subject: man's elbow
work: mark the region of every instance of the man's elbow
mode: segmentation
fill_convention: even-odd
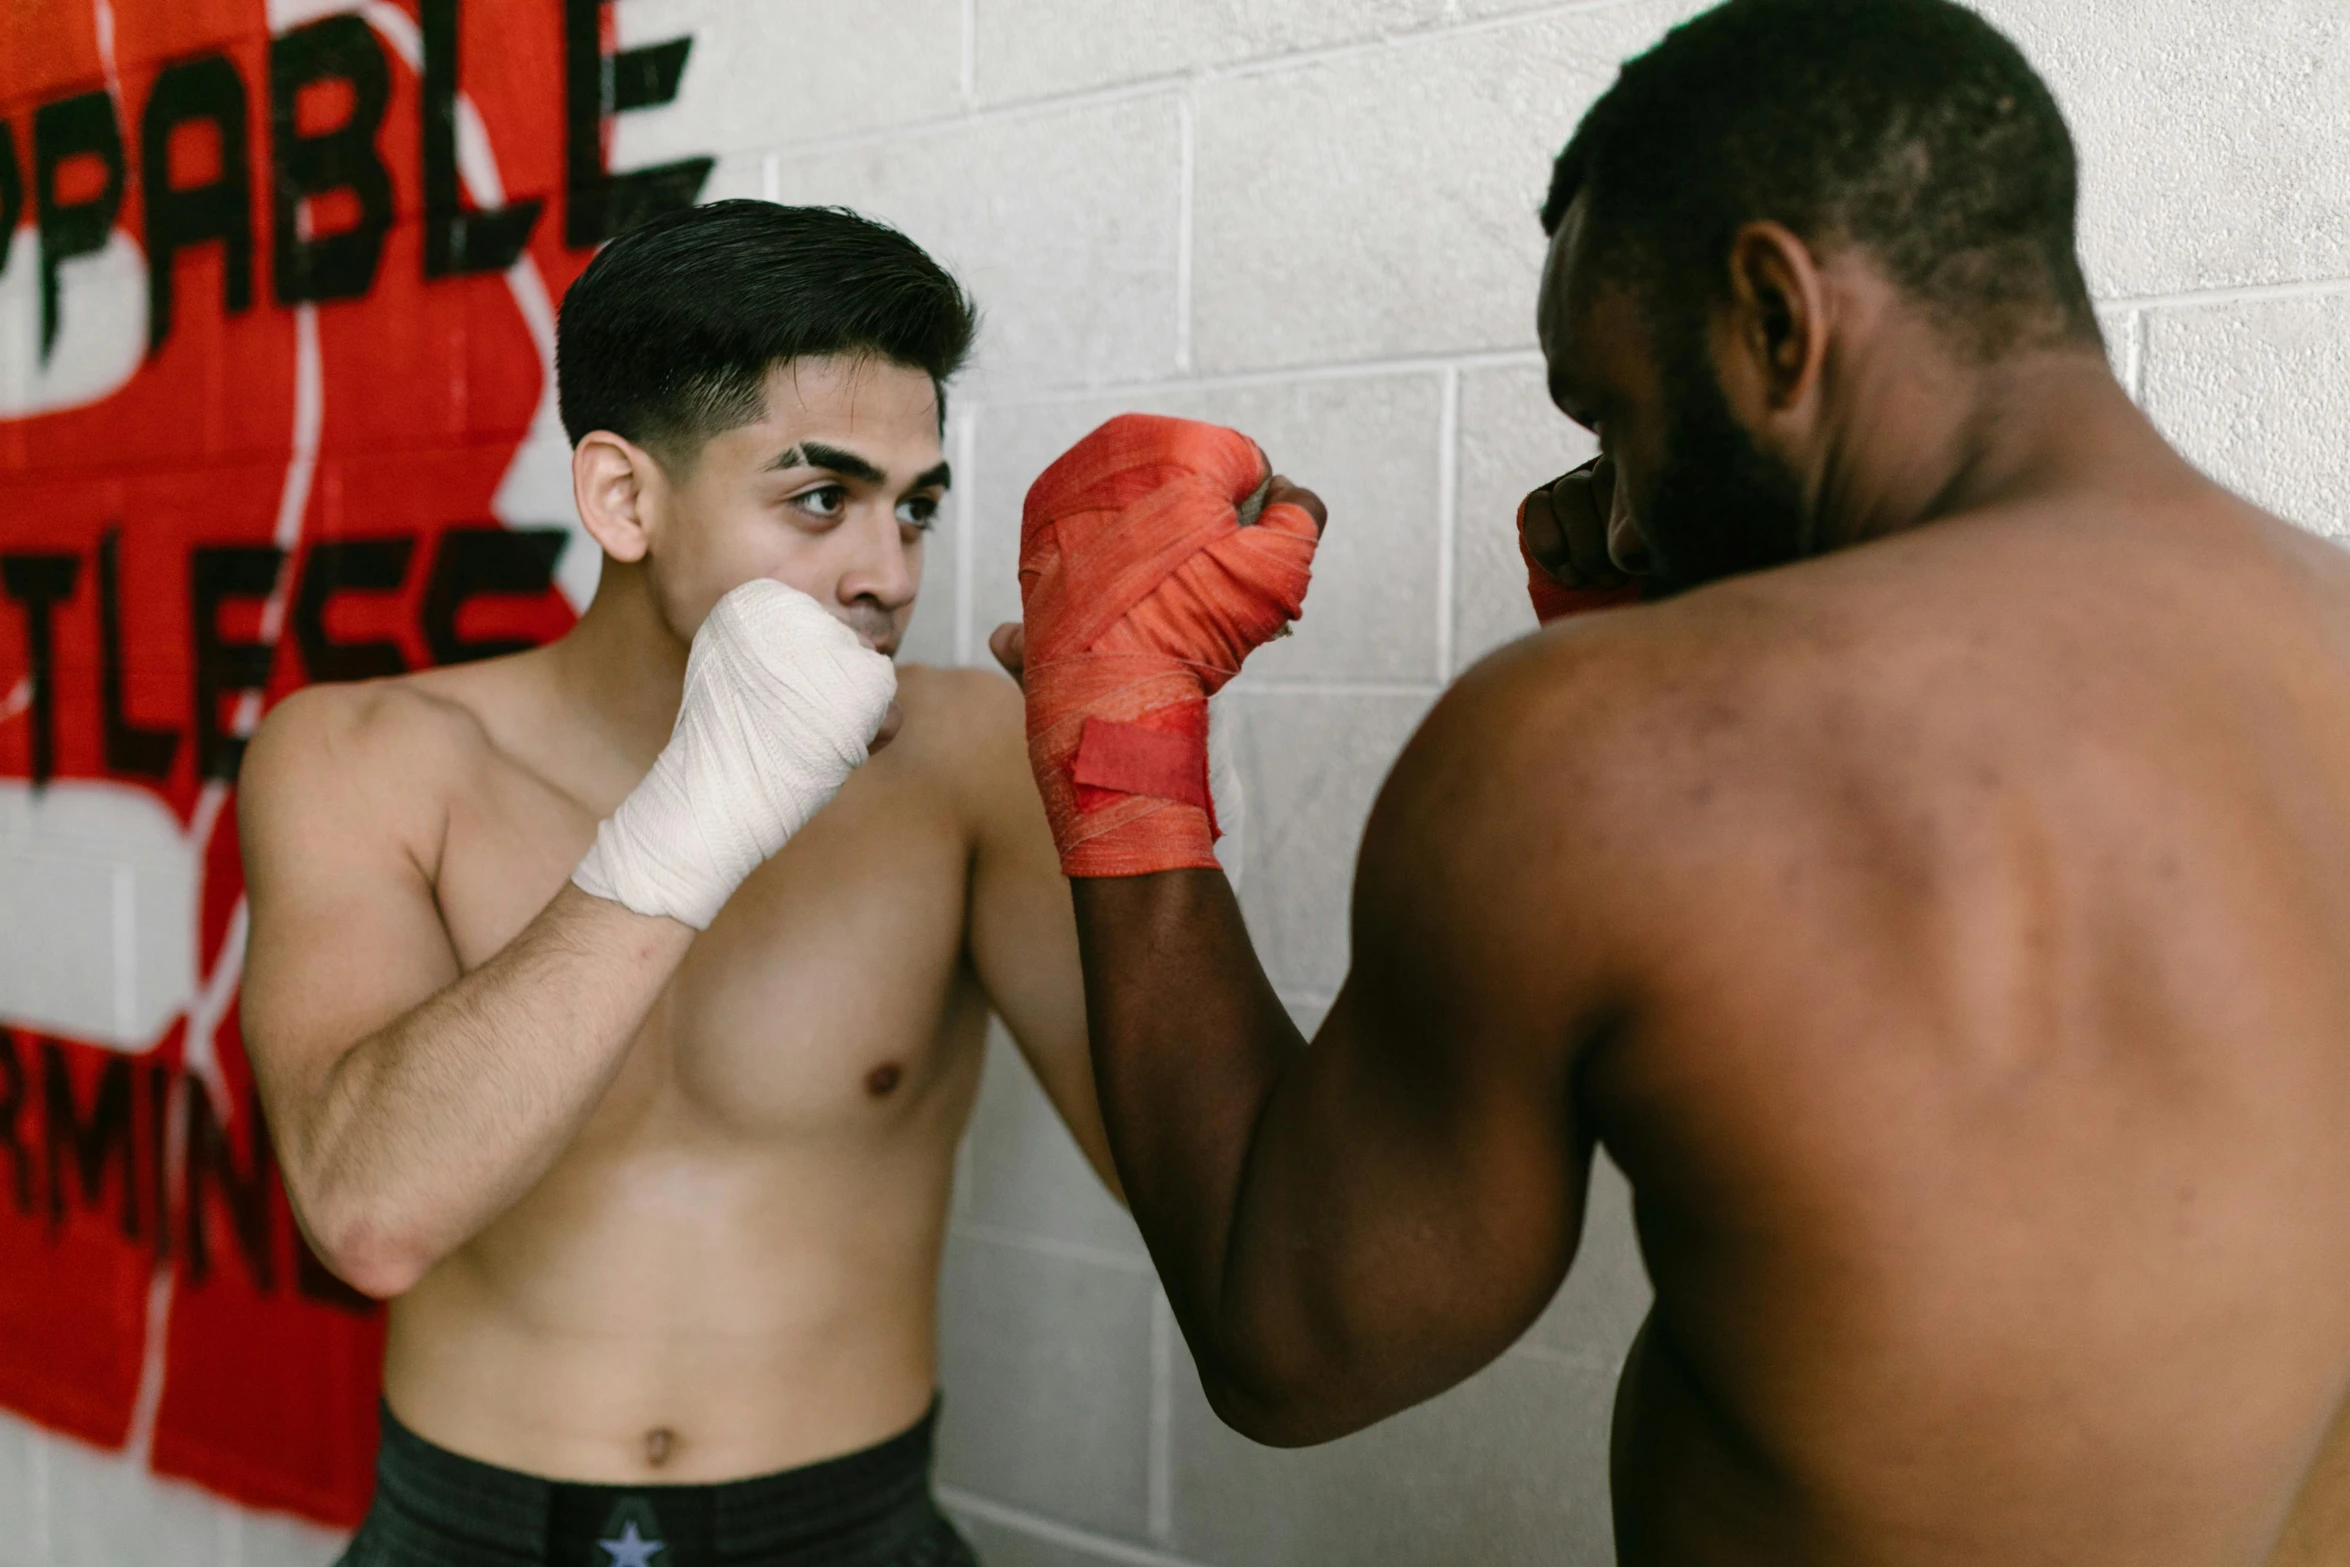
[[[304,1202],[297,1198],[294,1204],[300,1228],[317,1258],[338,1278],[358,1292],[376,1300],[390,1300],[412,1289],[436,1259],[410,1227],[401,1225],[386,1214],[330,1202]]]
[[[1200,1361],[1202,1388],[1213,1411],[1229,1427],[1256,1443],[1275,1448],[1300,1448],[1326,1443],[1357,1432],[1402,1408],[1383,1399],[1380,1390],[1333,1358],[1308,1351],[1283,1355],[1271,1353],[1271,1346],[1259,1345],[1230,1361]]]
[[[1303,1448],[1327,1443],[1358,1432],[1383,1417],[1384,1411],[1368,1414],[1342,1389],[1292,1385],[1275,1392],[1203,1374],[1203,1389],[1214,1413],[1230,1428],[1259,1445],[1276,1448]]]
[[[366,1231],[350,1232],[318,1251],[320,1259],[333,1274],[359,1293],[379,1301],[387,1301],[405,1294],[419,1282],[430,1265],[417,1249],[379,1238]]]

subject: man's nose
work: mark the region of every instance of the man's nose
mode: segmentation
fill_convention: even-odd
[[[909,547],[893,511],[877,508],[858,519],[849,542],[851,552],[839,584],[838,595],[843,605],[869,599],[890,611],[900,610],[912,602],[921,585],[915,547]]]

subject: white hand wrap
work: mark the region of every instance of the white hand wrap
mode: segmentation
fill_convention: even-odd
[[[807,595],[770,579],[758,579],[734,589],[715,606],[693,640],[674,734],[646,777],[606,821],[571,879],[583,892],[704,929],[742,881],[833,797],[860,764],[896,690],[895,666]]]

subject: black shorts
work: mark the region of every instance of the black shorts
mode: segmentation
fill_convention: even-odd
[[[720,1484],[617,1486],[548,1481],[463,1457],[424,1441],[384,1409],[375,1498],[339,1567],[783,1567],[977,1567],[974,1554],[936,1507],[928,1486],[935,1407],[915,1427],[872,1448],[776,1474]]]

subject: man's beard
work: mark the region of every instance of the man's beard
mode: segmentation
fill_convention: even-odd
[[[1763,453],[1732,414],[1710,361],[1693,343],[1667,364],[1665,380],[1669,422],[1664,465],[1650,496],[1635,497],[1635,519],[1653,560],[1652,591],[1664,596],[1723,578],[1788,563],[1804,555],[1809,518],[1798,476]]]

